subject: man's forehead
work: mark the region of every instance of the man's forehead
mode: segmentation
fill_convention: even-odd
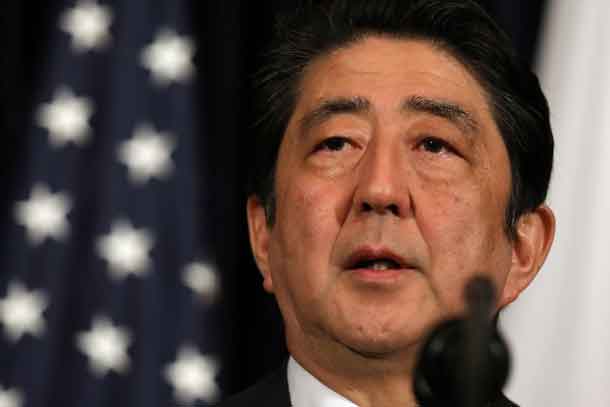
[[[391,39],[380,37],[369,37],[315,59],[305,70],[299,86],[295,114],[301,116],[333,99],[352,99],[363,98],[376,108],[386,101],[391,109],[406,107],[411,109],[446,105],[446,112],[462,110],[474,119],[478,110],[489,110],[484,91],[478,82],[459,61],[425,40]],[[428,98],[440,103],[427,103]],[[452,106],[461,108],[451,110]]]

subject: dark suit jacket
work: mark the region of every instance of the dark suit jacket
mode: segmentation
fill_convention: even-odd
[[[217,407],[291,407],[287,380],[286,367],[286,363],[280,368],[256,384],[240,393],[236,394],[218,405]],[[489,407],[519,407],[502,395],[499,399],[489,405]]]
[[[291,405],[288,387],[286,364],[256,384],[220,403],[217,407],[286,407],[290,407]]]

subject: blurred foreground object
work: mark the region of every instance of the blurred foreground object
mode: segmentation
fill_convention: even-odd
[[[510,357],[508,347],[498,331],[492,318],[496,301],[495,291],[490,280],[482,276],[471,279],[464,292],[467,308],[464,318],[445,321],[432,331],[422,349],[414,376],[414,387],[418,400],[423,406],[436,407],[448,406],[471,407],[483,407],[501,397],[502,389],[508,377],[510,364]]]

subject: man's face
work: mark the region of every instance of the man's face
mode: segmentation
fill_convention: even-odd
[[[510,301],[514,288],[507,277],[512,263],[512,246],[504,231],[504,219],[510,191],[510,168],[505,146],[493,120],[481,86],[457,60],[427,42],[370,37],[315,60],[305,72],[295,110],[289,122],[279,150],[276,171],[276,218],[273,227],[264,226],[264,211],[259,203],[250,202],[249,210],[253,247],[267,289],[275,294],[285,320],[289,345],[308,343],[307,338],[341,345],[362,354],[384,354],[404,350],[420,342],[429,328],[442,319],[463,310],[462,290],[469,278],[478,273],[489,275],[500,291],[501,304]]]

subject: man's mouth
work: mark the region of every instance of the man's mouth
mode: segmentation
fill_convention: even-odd
[[[366,276],[370,275],[374,277],[391,276],[395,276],[409,269],[414,269],[415,267],[402,257],[396,253],[386,248],[365,246],[358,249],[353,252],[346,261],[345,268],[348,271],[357,272]]]
[[[353,268],[356,269],[365,269],[380,270],[399,269],[401,268],[398,263],[391,259],[383,258],[378,259],[374,259],[361,261],[355,264]]]

